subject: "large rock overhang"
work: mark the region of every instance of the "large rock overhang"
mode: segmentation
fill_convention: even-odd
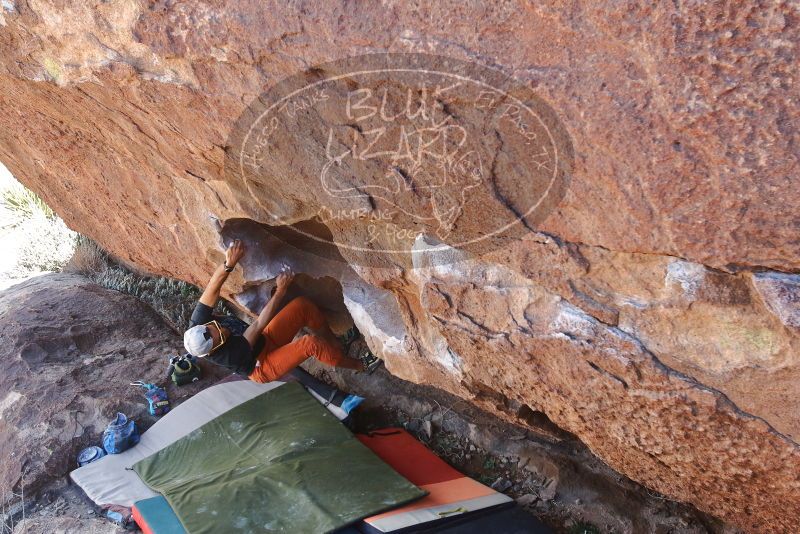
[[[642,483],[750,530],[786,531],[800,519],[798,468],[798,345],[797,138],[791,80],[797,77],[795,15],[788,6],[767,10],[754,3],[731,12],[715,6],[638,6],[626,14],[605,13],[591,3],[488,6],[476,13],[459,4],[433,4],[419,13],[401,4],[382,10],[353,10],[345,4],[263,6],[259,3],[147,5],[131,1],[86,5],[4,1],[0,21],[0,158],[18,179],[41,195],[73,228],[92,237],[122,259],[143,270],[203,284],[222,257],[222,242],[237,230],[248,236],[266,232],[280,241],[273,253],[235,273],[227,295],[247,308],[247,291],[273,278],[283,262],[308,271],[319,291],[340,284],[343,304],[394,374],[441,387],[506,416],[501,398],[528,405],[576,435],[611,466]],[[571,150],[567,186],[545,217],[527,219],[511,201],[505,211],[524,222],[510,238],[497,238],[484,249],[454,246],[438,228],[474,233],[492,220],[511,187],[497,188],[479,219],[450,209],[447,195],[437,201],[437,227],[407,234],[407,252],[355,251],[341,244],[369,241],[369,227],[355,220],[314,222],[325,192],[307,146],[286,145],[278,174],[249,189],[228,172],[231,131],[259,96],[289,77],[324,78],[326,70],[311,67],[380,51],[430,54],[493,69],[548,106]],[[311,249],[281,233],[292,227],[331,237],[336,249]],[[467,156],[460,177],[479,166]],[[527,157],[510,144],[506,153]]]

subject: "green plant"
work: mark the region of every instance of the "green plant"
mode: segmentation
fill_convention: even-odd
[[[3,219],[0,223],[0,229],[9,230],[17,228],[27,221],[37,218],[43,218],[51,222],[58,218],[53,211],[38,195],[21,185],[15,184],[5,189],[0,192],[0,206],[2,206],[4,213]]]
[[[16,182],[0,190],[0,236],[3,250],[8,256],[8,260],[4,262],[3,272],[0,272],[0,279],[11,279],[24,278],[43,271],[60,271],[73,254],[76,236],[42,199],[34,193]]]

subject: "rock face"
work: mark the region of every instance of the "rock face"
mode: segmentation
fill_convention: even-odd
[[[180,347],[180,341],[155,312],[137,299],[101,287],[78,275],[50,274],[30,279],[0,293],[0,393],[0,455],[3,459],[0,469],[0,486],[6,490],[34,495],[46,485],[77,467],[76,455],[83,447],[100,444],[102,432],[118,410],[135,419],[140,428],[147,428],[153,420],[147,413],[142,390],[128,385],[132,380],[161,381],[164,377],[166,356]]]
[[[350,314],[395,375],[418,382],[434,384],[512,419],[521,405],[575,434],[611,466],[658,491],[751,531],[788,531],[800,520],[798,294],[797,135],[797,9],[786,4],[626,6],[611,13],[592,2],[384,4],[360,10],[347,3],[180,2],[152,4],[130,0],[100,3],[3,1],[0,35],[0,158],[20,180],[41,195],[70,225],[143,270],[203,284],[222,257],[221,241],[243,237],[250,252],[226,289],[245,308],[258,306],[283,263],[308,274],[307,291],[324,290],[328,300]],[[334,84],[324,85],[345,68],[331,60],[383,51],[435,54],[491,67],[514,82],[479,92],[474,79],[463,76],[463,92],[447,92],[441,78],[429,87],[411,77],[389,85],[349,70]],[[253,113],[287,93],[262,92],[298,72],[291,83],[318,88],[288,99],[274,116]],[[482,236],[484,246],[461,245],[453,236],[478,235],[509,217],[518,223],[508,232]],[[537,189],[549,164],[562,187],[554,198]],[[377,141],[383,120],[395,127],[392,150]],[[389,101],[353,99],[370,82],[373,98],[384,86]],[[244,154],[257,163],[244,174],[233,166]],[[377,192],[401,187],[405,204]],[[401,243],[400,252],[388,252],[388,228]],[[330,295],[331,279],[340,283],[343,299]],[[257,133],[237,137],[244,120]],[[532,191],[547,201],[535,205],[526,195]]]

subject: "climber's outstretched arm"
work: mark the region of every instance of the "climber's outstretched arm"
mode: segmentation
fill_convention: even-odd
[[[212,308],[215,306],[220,295],[221,288],[229,274],[244,254],[245,250],[243,244],[236,238],[226,251],[226,258],[224,264],[218,266],[204,290],[200,298],[200,302]]]

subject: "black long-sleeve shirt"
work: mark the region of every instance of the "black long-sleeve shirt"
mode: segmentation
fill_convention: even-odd
[[[252,347],[246,338],[242,335],[248,326],[244,321],[229,315],[214,315],[212,308],[198,301],[190,320],[190,327],[205,324],[215,320],[223,327],[227,328],[231,333],[224,343],[205,358],[231,370],[237,374],[248,376],[254,370],[257,357],[263,348],[265,341],[263,336],[259,336],[256,346]]]

